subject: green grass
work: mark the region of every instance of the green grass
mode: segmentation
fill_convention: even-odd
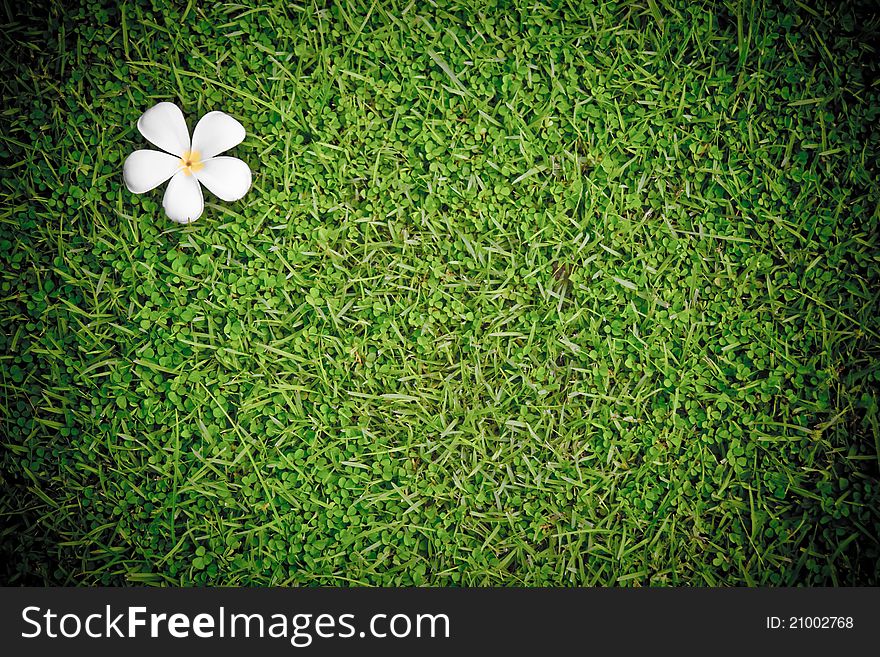
[[[315,3],[124,2],[73,9],[5,7],[2,43],[0,271],[1,561],[7,583],[386,585],[810,585],[879,583],[880,519],[880,251],[878,18],[870,3],[673,1],[510,3],[344,1],[322,9]],[[209,197],[204,216],[185,228],[163,217],[160,189],[137,197],[122,185],[122,159],[146,143],[134,127],[139,114],[163,99],[180,104],[191,126],[205,112],[220,108],[243,122],[248,138],[231,152],[251,165],[255,186],[232,205]]]

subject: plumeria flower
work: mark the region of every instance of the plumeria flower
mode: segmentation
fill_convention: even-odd
[[[150,142],[164,151],[138,150],[129,155],[123,165],[124,182],[131,192],[141,194],[153,189],[170,179],[163,198],[163,207],[168,217],[176,222],[188,223],[197,219],[204,211],[202,184],[216,196],[225,201],[234,201],[243,197],[250,187],[252,178],[248,164],[237,158],[217,155],[241,143],[245,136],[245,129],[237,120],[220,111],[212,111],[203,116],[195,127],[191,140],[182,111],[173,103],[161,102],[144,112],[137,122],[138,131]]]

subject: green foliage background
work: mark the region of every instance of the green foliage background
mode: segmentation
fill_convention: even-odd
[[[878,340],[878,20],[869,3],[636,1],[531,3],[479,2],[200,3],[126,1],[73,7],[5,5],[0,238],[2,487],[0,560],[8,583],[111,584],[653,585],[866,584],[878,583]],[[214,108],[239,118],[249,135],[232,153],[250,163],[254,188],[237,204],[209,201],[201,220],[182,228],[163,217],[160,190],[135,197],[122,185],[122,160],[145,142],[134,127],[139,114],[162,99],[179,103],[191,124]]]

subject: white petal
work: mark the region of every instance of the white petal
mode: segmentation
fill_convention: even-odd
[[[222,112],[212,111],[203,116],[196,126],[193,133],[192,150],[197,151],[202,160],[206,160],[239,144],[245,137],[245,129],[236,119]]]
[[[225,201],[233,201],[241,199],[251,186],[251,172],[247,164],[238,158],[223,156],[203,161],[204,166],[196,175],[201,183],[219,198]]]
[[[161,102],[142,114],[137,123],[138,129],[147,140],[164,150],[180,157],[190,149],[190,139],[185,120],[181,111],[175,104],[168,102]]]
[[[124,162],[123,171],[124,181],[130,192],[140,194],[155,188],[170,178],[181,166],[180,158],[162,152],[150,150],[137,150],[128,156]]]
[[[163,201],[163,206],[168,217],[173,220],[180,223],[188,223],[197,219],[202,213],[204,206],[203,196],[199,182],[194,176],[184,171],[179,171],[171,179],[166,189]]]

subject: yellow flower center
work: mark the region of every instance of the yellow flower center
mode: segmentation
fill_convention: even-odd
[[[194,150],[189,151],[185,151],[180,161],[183,171],[187,175],[191,175],[201,170],[204,166],[199,152]]]

